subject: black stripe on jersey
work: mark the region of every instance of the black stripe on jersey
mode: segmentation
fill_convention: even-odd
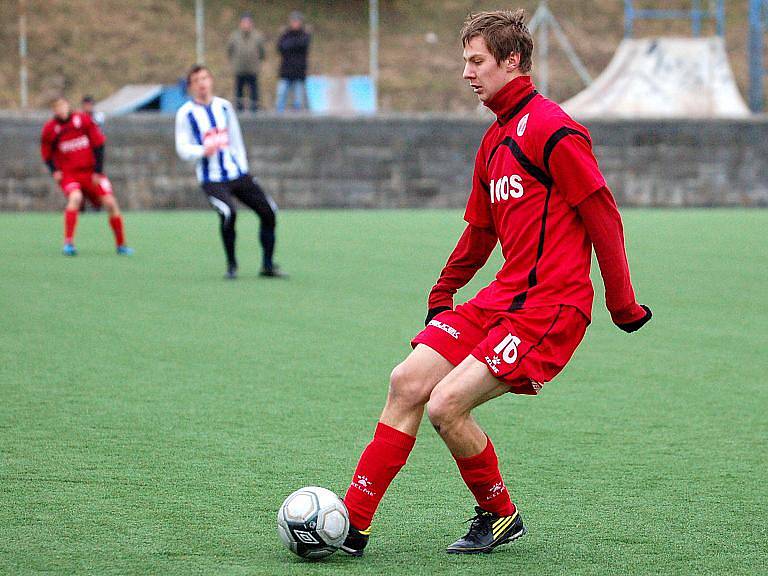
[[[535,261],[528,277],[528,288],[515,296],[508,310],[512,311],[521,309],[523,306],[527,297],[527,291],[537,285],[538,280],[537,275],[537,265],[543,253],[546,228],[546,223],[548,211],[548,205],[550,200],[553,181],[544,171],[533,163],[523,152],[513,138],[507,136],[501,143],[509,148],[511,152],[520,165],[525,170],[545,187],[547,191],[541,221],[541,225]]]
[[[515,108],[506,114],[496,119],[500,127],[505,124],[515,116],[538,94],[538,90],[533,90],[530,94],[522,99]]]
[[[524,153],[515,140],[512,137],[508,136],[503,139],[500,145],[504,145],[509,148],[515,158],[522,167],[526,171],[543,185],[548,188],[552,186],[552,180],[550,176],[540,168],[533,163]]]
[[[591,142],[587,135],[582,132],[572,128],[566,127],[562,127],[552,134],[545,144],[543,155],[544,164],[547,172],[550,173],[549,164],[550,156],[557,144],[564,138],[570,135],[576,135],[582,137],[591,147]]]

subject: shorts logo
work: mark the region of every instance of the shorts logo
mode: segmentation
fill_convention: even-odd
[[[452,327],[444,323],[440,322],[436,320],[432,320],[429,324],[430,326],[434,326],[439,329],[447,333],[455,339],[458,339],[460,335],[460,331],[459,331]]]
[[[516,131],[518,137],[522,137],[526,129],[529,116],[529,114],[525,114],[518,123]]]
[[[518,337],[509,334],[493,349],[496,354],[501,354],[503,361],[509,364],[512,364],[517,360],[518,350],[517,348],[521,341]]]
[[[492,370],[494,374],[498,374],[500,371],[498,365],[502,363],[500,359],[496,354],[491,358],[485,355],[485,360],[491,370]]]

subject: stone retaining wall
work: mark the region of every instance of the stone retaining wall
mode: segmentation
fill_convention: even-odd
[[[283,208],[351,208],[462,207],[466,200],[476,148],[489,121],[485,119],[431,114],[349,118],[282,117],[270,115],[241,118],[252,173]],[[764,118],[728,121],[610,121],[588,122],[600,165],[621,206],[768,206],[768,119]],[[144,114],[110,119],[107,124],[107,172],[124,209],[201,208],[207,206],[195,180],[192,167],[178,160],[173,148],[173,117]],[[45,116],[0,116],[0,210],[60,210],[63,200],[39,158],[39,131]]]

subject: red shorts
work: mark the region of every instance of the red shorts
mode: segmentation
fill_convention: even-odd
[[[64,173],[59,185],[67,198],[72,191],[80,189],[84,195],[94,206],[101,206],[103,197],[112,195],[112,187],[110,181],[106,176],[102,176],[101,180],[99,184],[94,184],[93,179],[93,172],[75,172],[71,173]]]
[[[413,347],[420,343],[432,348],[454,365],[458,365],[470,355],[484,363],[494,377],[510,386],[510,392],[521,394],[537,394],[545,382],[549,381],[561,371],[571,357],[584,336],[588,323],[586,317],[575,307],[563,305],[520,310],[513,312],[484,310],[469,301],[453,310],[440,313],[411,342]]]

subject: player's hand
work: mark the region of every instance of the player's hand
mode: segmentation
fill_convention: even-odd
[[[652,317],[652,313],[649,307],[645,305],[639,305],[644,310],[645,314],[639,319],[632,322],[627,323],[617,324],[620,329],[628,333],[631,333],[637,331],[649,321],[650,321]]]
[[[63,175],[62,171],[58,170],[57,170],[52,173],[52,175],[53,179],[58,183],[60,183],[62,179]]]
[[[95,173],[93,173],[91,179],[93,184],[96,185],[100,185],[104,177],[103,174]]]
[[[207,139],[204,143],[204,156],[209,157],[217,153],[219,149],[218,143],[215,139]]]
[[[446,311],[451,310],[451,307],[445,306],[437,306],[439,307],[430,308],[426,317],[425,322],[425,326],[429,325],[432,320],[436,316],[442,312]]]

